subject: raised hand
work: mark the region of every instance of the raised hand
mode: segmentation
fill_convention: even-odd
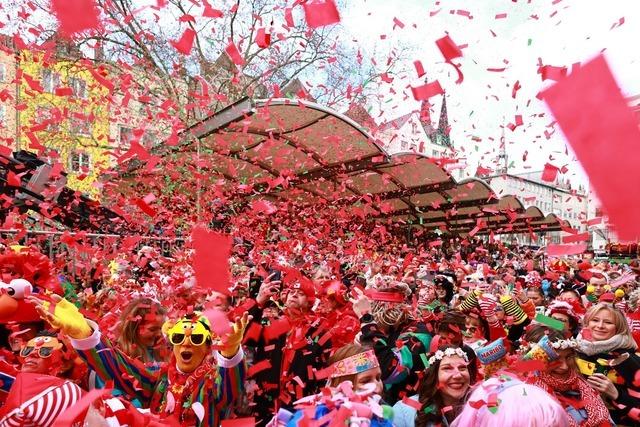
[[[57,295],[53,295],[51,298],[53,302],[45,301],[31,295],[25,299],[35,305],[36,310],[42,319],[49,323],[53,327],[60,330],[66,335],[72,338],[77,339],[87,338],[92,335],[92,330],[83,315],[79,312],[77,307],[65,299]],[[55,305],[51,311],[51,304]]]
[[[221,351],[220,352],[224,357],[229,358],[233,357],[238,351],[242,342],[245,330],[251,318],[246,311],[242,317],[236,317],[235,321],[232,326],[233,330],[224,337]]]

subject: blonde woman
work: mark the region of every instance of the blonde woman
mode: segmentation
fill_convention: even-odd
[[[622,311],[607,303],[598,303],[588,310],[583,320],[583,329],[578,338],[578,356],[576,362],[581,373],[586,376],[587,381],[610,404],[610,410],[613,420],[618,424],[638,425],[640,420],[640,390],[638,386],[637,376],[640,371],[640,356],[636,353],[637,345],[632,336],[627,319]]]

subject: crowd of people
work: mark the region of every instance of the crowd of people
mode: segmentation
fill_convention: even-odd
[[[371,425],[390,426],[640,426],[640,357],[636,352],[640,336],[640,265],[598,261],[587,255],[549,259],[542,250],[504,244],[492,239],[437,239],[409,245],[403,237],[379,228],[362,233],[332,234],[330,224],[319,223],[310,233],[294,236],[283,224],[277,236],[266,234],[245,217],[243,238],[236,237],[229,263],[232,280],[229,295],[205,288],[196,283],[188,245],[167,255],[150,246],[115,253],[107,259],[95,252],[85,260],[87,275],[71,275],[59,258],[49,259],[34,246],[5,240],[0,254],[0,321],[4,329],[0,367],[0,426],[35,425],[141,426],[146,425],[217,426],[231,420],[259,426]]]

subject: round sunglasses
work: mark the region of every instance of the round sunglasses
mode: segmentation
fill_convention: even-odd
[[[55,349],[52,347],[40,347],[37,354],[41,358],[46,358],[50,357],[53,353]],[[30,355],[35,349],[35,347],[31,346],[27,346],[21,349],[20,356],[22,357],[26,357]]]

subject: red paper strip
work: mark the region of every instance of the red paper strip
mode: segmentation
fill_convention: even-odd
[[[584,232],[586,233],[574,234],[569,236],[565,236],[562,238],[562,242],[565,243],[575,243],[579,242],[588,241],[590,237],[589,232]]]
[[[365,291],[365,295],[372,300],[376,301],[391,302],[396,302],[400,303],[404,302],[406,298],[403,293],[397,292],[389,292],[377,291],[369,289]]]
[[[575,255],[583,253],[587,248],[587,244],[566,245],[558,244],[551,244],[547,246],[546,251],[549,256],[554,256]]]
[[[175,41],[171,40],[170,43],[176,50],[184,55],[189,55],[192,49],[196,34],[194,30],[188,27],[184,32],[179,40]]]
[[[541,67],[540,72],[543,80],[551,80],[558,81],[566,77],[567,73],[567,67],[559,67],[546,65],[546,66]]]
[[[240,418],[221,420],[221,427],[255,427],[256,422],[254,417],[249,417],[245,418]]]
[[[425,73],[425,71],[421,62],[422,61],[417,60],[415,61],[414,62],[414,66],[418,75],[418,77],[422,77]]]
[[[95,29],[99,27],[98,10],[94,0],[51,0],[51,9],[59,21],[60,26],[60,30],[65,36],[70,36],[78,32],[90,29]]]
[[[401,402],[408,406],[413,408],[418,411],[422,409],[422,403],[421,403],[417,400],[412,399],[407,397],[404,397]]]
[[[316,28],[340,22],[340,16],[333,0],[326,0],[322,2],[307,2],[303,4],[306,22],[310,28]]]
[[[542,181],[551,182],[555,182],[558,171],[558,168],[548,163],[546,163],[541,178]]]
[[[269,47],[271,39],[271,35],[267,33],[265,28],[260,28],[257,30],[256,39],[256,44],[261,48],[265,48]]]
[[[438,40],[436,40],[436,44],[446,61],[450,61],[454,59],[462,56],[462,52],[453,40],[448,36],[450,35],[446,35]]]
[[[222,234],[207,230],[202,227],[195,227],[192,234],[193,246],[195,250],[193,264],[197,285],[202,288],[215,290],[226,295],[230,295],[229,286],[230,282],[229,267],[228,259],[231,251],[231,238],[227,235]]]
[[[247,377],[251,377],[257,373],[271,368],[272,366],[270,360],[263,360],[257,363],[256,363],[250,367],[247,371]]]
[[[598,217],[588,220],[587,221],[587,226],[589,227],[600,224],[602,221],[602,217]]]
[[[591,183],[611,221],[616,226],[618,237],[622,239],[635,240],[640,234],[640,187],[632,184],[640,181],[640,151],[638,147],[640,136],[637,120],[621,93],[603,56],[598,56],[555,85],[544,91],[542,95],[555,117],[589,177]]]
[[[245,62],[236,46],[232,41],[225,49],[225,51],[234,63],[235,64],[240,66],[244,64]]]
[[[411,90],[415,99],[418,100],[425,100],[437,95],[445,93],[437,80],[436,81],[423,85],[416,87],[411,87]]]

